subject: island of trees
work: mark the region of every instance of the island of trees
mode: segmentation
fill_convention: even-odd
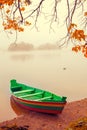
[[[34,49],[34,48],[33,44],[30,44],[22,42],[18,44],[13,43],[9,45],[11,46],[8,47],[8,51],[29,51]]]

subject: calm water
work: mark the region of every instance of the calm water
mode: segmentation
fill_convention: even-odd
[[[70,51],[67,49],[64,50],[44,51],[19,52],[0,52],[0,91],[0,122],[9,119],[16,117],[16,115],[13,109],[12,108],[10,100],[10,93],[9,88],[10,82],[8,82],[12,79],[17,79],[18,81],[19,82],[31,85],[39,88],[48,90],[53,92],[59,95],[66,96],[67,96],[67,100],[70,102],[71,101],[82,99],[87,97],[87,59],[83,57],[80,53],[76,54],[75,53]]]

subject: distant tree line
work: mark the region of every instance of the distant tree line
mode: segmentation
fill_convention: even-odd
[[[8,51],[24,51],[37,50],[47,50],[58,49],[58,48],[57,44],[53,44],[49,43],[42,44],[35,48],[33,44],[22,42],[17,44],[14,43],[10,44],[9,48],[8,46]]]

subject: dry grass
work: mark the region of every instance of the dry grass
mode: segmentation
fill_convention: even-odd
[[[71,123],[70,124],[68,128],[65,130],[87,130],[87,117],[83,117],[85,118],[78,119],[78,120]]]

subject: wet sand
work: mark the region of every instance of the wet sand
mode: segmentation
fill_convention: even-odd
[[[11,126],[16,124],[18,126],[29,126],[28,129],[31,130],[65,130],[70,123],[80,118],[87,117],[87,98],[83,99],[78,101],[68,102],[65,107],[63,111],[60,115],[51,115],[39,113],[31,111],[24,113],[20,114],[15,118],[11,120],[5,121],[0,123],[0,127],[3,126],[7,125],[7,126],[11,125]]]

